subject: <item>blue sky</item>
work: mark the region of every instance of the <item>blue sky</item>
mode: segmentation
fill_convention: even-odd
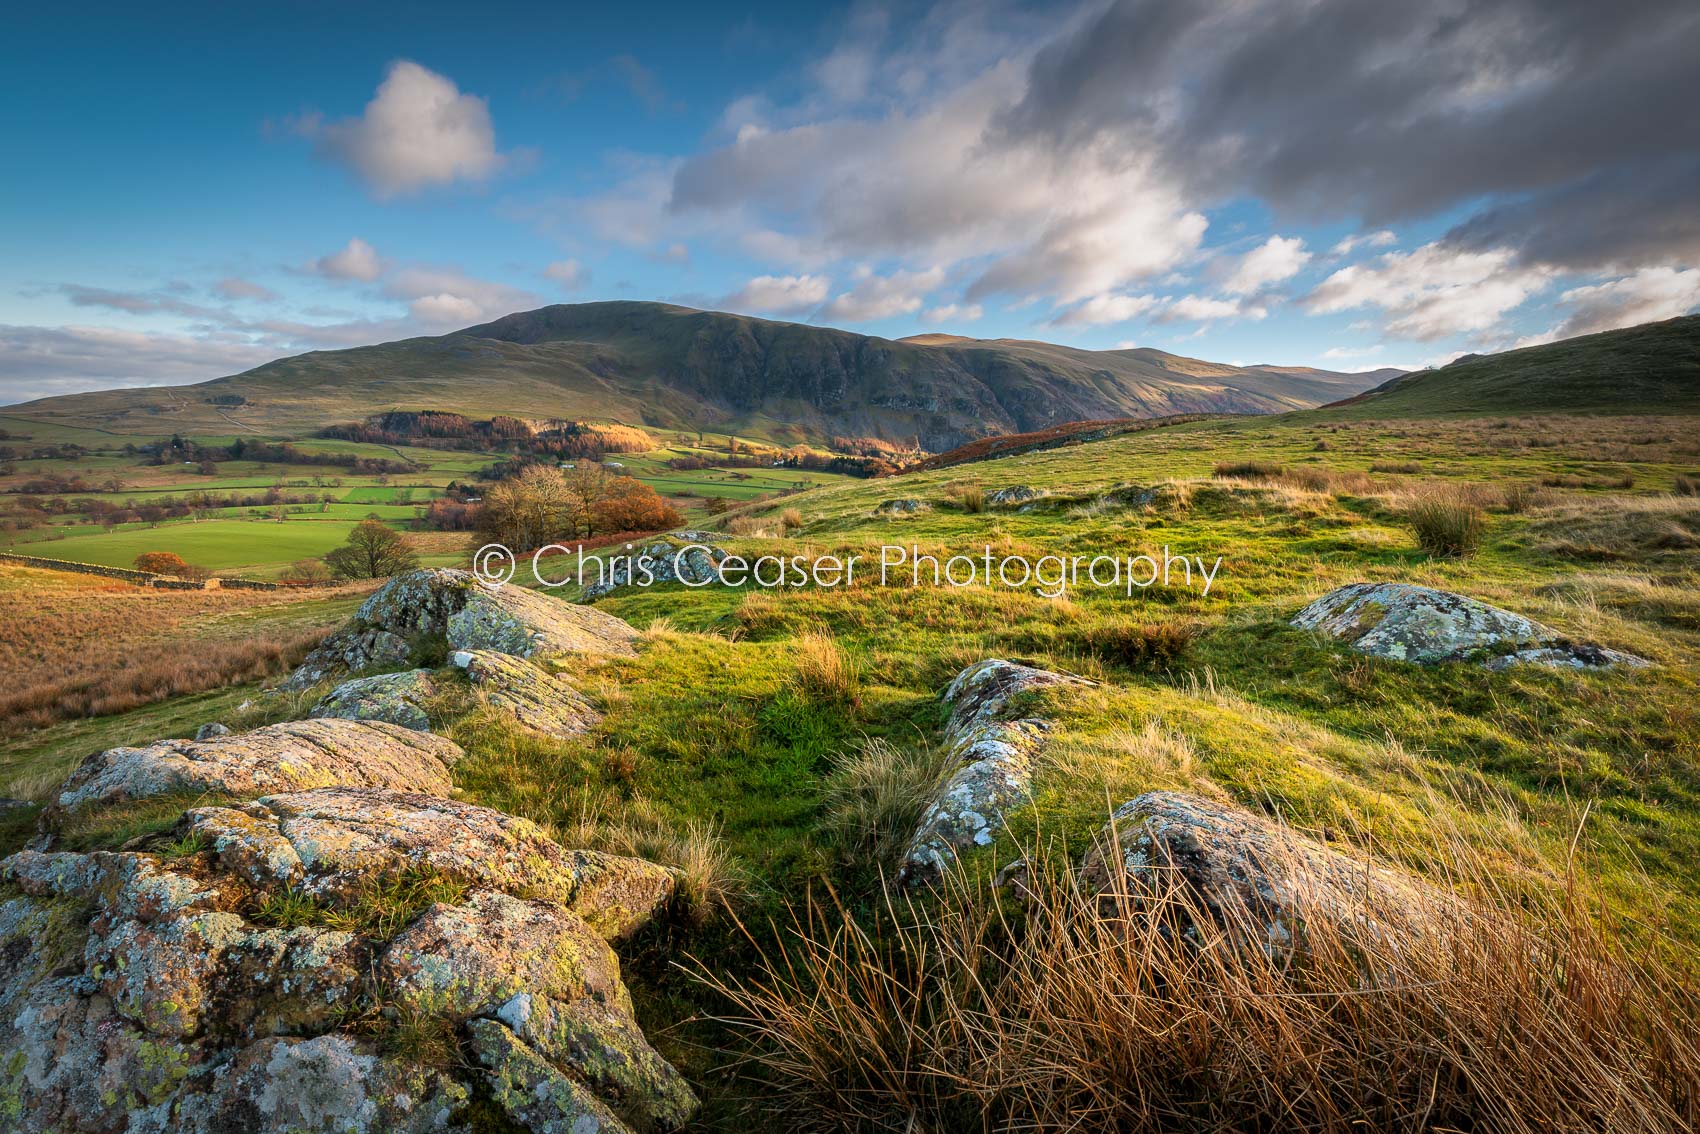
[[[1588,5],[1514,0],[1416,3],[1125,0],[1116,4],[851,6],[293,5],[41,6],[11,13],[0,51],[0,402],[107,386],[206,380],[288,354],[445,331],[544,303],[646,298],[833,325],[894,337],[925,331],[1048,339],[1094,348],[1147,345],[1219,361],[1308,364],[1340,369],[1404,366],[1684,313],[1700,306],[1700,148],[1695,121],[1700,10],[1681,0],[1650,0],[1606,30]]]

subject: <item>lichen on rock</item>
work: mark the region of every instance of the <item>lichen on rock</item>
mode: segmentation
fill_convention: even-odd
[[[1049,723],[1038,718],[1015,718],[1012,703],[1019,695],[1050,687],[1090,685],[1086,680],[1001,659],[988,659],[964,670],[948,685],[943,698],[950,708],[945,737],[957,769],[933,796],[905,853],[898,877],[899,884],[931,884],[955,861],[959,851],[992,843],[1003,828],[1006,814],[1030,798],[1033,759],[1049,731]]]
[[[464,670],[469,680],[489,704],[511,714],[524,727],[550,737],[565,739],[585,733],[601,718],[585,698],[565,677],[545,672],[529,661],[491,650],[466,650],[454,652],[451,663]]]
[[[448,771],[464,755],[459,746],[444,738],[387,723],[330,719],[285,722],[202,741],[170,739],[139,747],[116,747],[93,754],[84,760],[60,788],[47,819],[99,806],[174,794],[214,793],[238,797],[332,785],[402,788],[447,795],[453,790]]]
[[[316,704],[308,713],[311,718],[329,718],[368,721],[381,721],[421,731],[429,730],[430,723],[426,705],[438,691],[429,671],[422,669],[350,679],[340,684]]]
[[[439,637],[450,650],[491,650],[526,658],[568,652],[616,656],[631,655],[637,631],[619,619],[589,607],[572,604],[513,585],[490,587],[469,572],[445,567],[412,571],[394,578],[365,600],[348,625],[326,638],[280,686],[285,690],[300,690],[337,675],[406,661],[412,654],[412,642]]]
[[[714,544],[718,538],[701,532],[671,533],[638,547],[600,552],[597,557],[603,565],[597,576],[584,584],[582,598],[588,601],[607,595],[617,589],[634,584],[651,585],[678,581],[693,585],[704,585],[718,580],[717,566],[728,554]]]
[[[1360,582],[1340,587],[1306,606],[1291,620],[1294,627],[1315,630],[1366,655],[1425,664],[1476,659],[1495,671],[1519,664],[1581,669],[1647,666],[1646,659],[1595,645],[1574,642],[1535,620],[1458,594],[1410,584]]]

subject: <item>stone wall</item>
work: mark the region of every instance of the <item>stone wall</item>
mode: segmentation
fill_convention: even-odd
[[[40,569],[91,575],[122,580],[141,586],[173,590],[200,590],[224,588],[259,590],[278,590],[287,588],[287,584],[259,580],[211,578],[203,581],[184,579],[131,569],[11,553],[0,553],[0,563]]]

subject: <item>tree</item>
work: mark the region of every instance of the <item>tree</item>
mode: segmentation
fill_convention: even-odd
[[[142,553],[133,561],[136,570],[157,574],[185,577],[188,566],[182,558],[174,553],[159,551]]]
[[[337,577],[351,579],[388,577],[413,569],[418,565],[417,556],[403,535],[373,516],[360,522],[349,534],[345,543],[324,556],[324,563]]]
[[[332,576],[330,569],[320,560],[308,558],[295,561],[283,578],[285,582],[301,584],[322,584],[330,581]]]
[[[625,531],[651,531],[675,527],[681,524],[683,519],[680,513],[663,499],[649,486],[631,477],[622,476],[613,479],[593,507],[593,522],[602,533]]]

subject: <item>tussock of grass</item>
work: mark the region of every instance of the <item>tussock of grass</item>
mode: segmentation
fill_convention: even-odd
[[[890,868],[912,836],[937,786],[955,767],[948,751],[922,742],[898,745],[881,738],[866,738],[853,751],[838,754],[824,785],[821,829],[851,861],[878,863]]]
[[[1220,462],[1215,465],[1212,474],[1217,479],[1271,480],[1280,477],[1286,472],[1285,467],[1277,462],[1257,460],[1241,460],[1243,461]]]
[[[390,940],[427,909],[438,903],[459,904],[465,900],[469,887],[464,882],[432,870],[413,869],[397,876],[368,878],[350,895],[332,900],[294,889],[267,893],[249,913],[252,921],[282,929],[312,926],[348,931],[381,942]]]
[[[1419,498],[1407,507],[1406,518],[1421,548],[1431,556],[1453,558],[1471,555],[1479,549],[1486,531],[1486,517],[1478,505],[1459,494],[1435,492]]]
[[[804,694],[812,699],[831,702],[848,702],[855,697],[859,684],[859,677],[854,659],[829,635],[818,632],[807,632],[796,639],[794,649],[797,660],[797,682]]]
[[[718,1018],[748,1043],[742,1052],[771,1117],[791,1129],[1064,1130],[1145,1128],[1383,1130],[1486,1128],[1525,1132],[1676,1129],[1700,1122],[1700,999],[1692,986],[1614,944],[1569,892],[1550,897],[1534,909],[1490,893],[1469,919],[1446,919],[1442,948],[1405,949],[1360,933],[1357,912],[1312,904],[1299,909],[1305,945],[1296,962],[1244,943],[1253,927],[1216,924],[1190,891],[1170,877],[1137,892],[1082,893],[1065,864],[1034,853],[1018,908],[981,883],[953,876],[934,909],[895,904],[861,919],[838,903],[809,901],[795,912],[778,942],[750,939],[758,962],[735,973],[699,968],[696,976],[731,1004]],[[1481,877],[1478,861],[1461,842],[1446,842],[1453,877]]]

